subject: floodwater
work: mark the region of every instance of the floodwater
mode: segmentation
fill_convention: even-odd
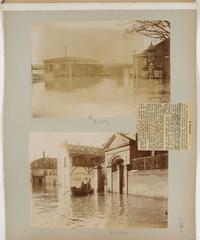
[[[158,228],[167,228],[167,217],[166,213],[167,207],[167,199],[160,199],[131,195],[122,195],[115,193],[97,194],[81,197],[73,197],[70,192],[64,192],[56,187],[38,186],[34,186],[32,189],[32,225],[40,227],[56,227],[79,228]]]
[[[91,116],[99,118],[112,117],[129,117],[134,118],[136,105],[140,102],[150,102],[154,103],[165,102],[170,102],[170,84],[169,80],[149,79],[139,79],[133,80],[125,73],[124,76],[120,78],[108,78],[103,77],[99,80],[94,80],[95,84],[77,88],[77,87],[67,92],[62,91],[46,90],[43,82],[32,84],[32,109],[33,117],[86,117]]]

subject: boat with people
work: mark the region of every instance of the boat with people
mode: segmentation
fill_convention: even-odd
[[[90,195],[94,193],[94,189],[89,190],[89,191],[81,189],[82,188],[78,188],[74,186],[75,187],[71,187],[71,191],[73,196],[85,196]]]
[[[87,183],[84,183],[83,180],[80,187],[76,187],[76,186],[71,187],[71,190],[72,196],[86,196],[90,195],[94,193],[94,189],[92,188],[90,182],[91,182],[91,178]]]

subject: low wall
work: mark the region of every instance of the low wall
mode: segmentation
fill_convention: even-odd
[[[158,170],[153,170],[133,171],[129,171],[128,174],[128,193],[137,195],[146,196],[152,197],[165,198],[167,199],[168,191],[168,171],[167,169],[163,170],[157,169]]]

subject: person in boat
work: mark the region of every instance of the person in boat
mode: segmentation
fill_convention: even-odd
[[[85,191],[87,188],[87,184],[83,183],[85,182],[83,180],[80,187],[80,189]]]
[[[87,184],[87,191],[91,191],[92,189],[91,184],[91,180],[90,178]]]

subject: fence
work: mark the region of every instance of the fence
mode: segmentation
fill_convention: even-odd
[[[139,158],[133,159],[131,161],[130,166],[130,170],[146,170],[163,169],[168,169],[168,154],[159,154],[161,155],[156,155],[152,156]]]

